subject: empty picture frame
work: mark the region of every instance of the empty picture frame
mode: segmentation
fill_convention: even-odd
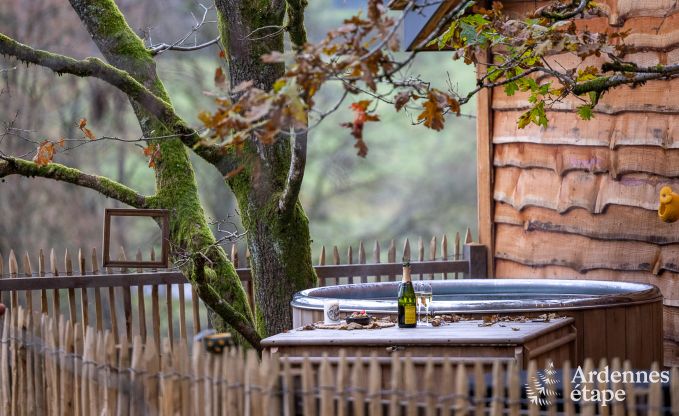
[[[107,208],[105,211],[103,241],[103,267],[157,268],[167,268],[169,263],[169,211],[162,209],[135,209],[113,208]],[[111,218],[115,216],[128,217],[149,217],[155,219],[160,219],[161,239],[161,252],[159,261],[142,261],[120,260],[112,260],[110,254]]]

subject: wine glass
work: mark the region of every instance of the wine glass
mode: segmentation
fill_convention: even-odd
[[[422,281],[424,282],[420,282],[420,292],[419,299],[421,299],[421,302],[425,308],[426,323],[428,324],[429,322],[430,307],[431,305],[433,295],[432,294],[432,286],[430,283]]]
[[[422,282],[420,281],[415,281],[413,283],[415,294],[417,305],[417,321],[421,323],[421,311],[423,304],[421,301],[422,287]]]

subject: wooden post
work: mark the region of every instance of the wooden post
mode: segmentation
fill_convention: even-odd
[[[103,331],[103,309],[101,295],[101,288],[94,288],[95,308],[95,313],[96,327],[98,331]],[[92,247],[91,256],[91,271],[93,275],[99,274],[98,259],[96,249]]]
[[[464,244],[464,259],[469,262],[469,273],[463,274],[463,278],[485,278],[488,276],[487,271],[486,258],[487,260],[486,251],[486,247],[483,245],[475,243]]]
[[[493,144],[493,111],[492,104],[493,98],[492,89],[486,88],[481,90],[477,96],[477,204],[479,239],[479,243],[488,246],[486,262],[489,266],[487,275],[493,277],[494,238],[494,200],[493,196],[494,188]],[[477,65],[477,78],[485,75],[487,68],[481,65]],[[487,51],[484,62],[492,62],[492,51]]]
[[[375,240],[374,250],[373,251],[374,263],[377,264],[381,263],[381,260],[380,245],[378,240]],[[382,279],[381,280],[382,275],[377,275],[375,276],[376,282],[380,282]]]

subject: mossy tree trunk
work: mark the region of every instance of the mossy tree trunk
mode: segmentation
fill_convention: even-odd
[[[216,295],[225,301],[248,322],[254,327],[254,319],[247,302],[247,298],[235,269],[222,248],[216,244],[216,240],[208,226],[203,208],[200,202],[194,171],[185,146],[180,139],[159,140],[160,156],[155,169],[156,195],[147,199],[147,207],[170,209],[170,234],[174,260],[183,265],[183,271],[191,282],[196,282],[198,275],[204,280],[205,286],[197,285],[198,292],[204,297]],[[80,1],[72,0],[72,5],[87,28],[101,52],[110,64],[127,72],[157,96],[170,104],[170,99],[156,72],[155,61],[138,36],[131,30],[120,11],[112,0]],[[130,100],[145,137],[166,137],[174,133],[134,100]],[[209,263],[201,263],[202,269],[198,270],[191,256],[199,252]],[[214,325],[219,329],[226,329],[221,320]]]
[[[227,181],[237,198],[243,223],[248,232],[247,236],[250,253],[250,263],[255,280],[256,313],[258,329],[262,335],[274,334],[292,327],[290,303],[294,292],[315,286],[317,279],[312,265],[310,246],[311,242],[307,218],[298,200],[299,187],[303,174],[304,164],[292,162],[293,154],[297,149],[297,160],[304,160],[306,149],[306,136],[298,136],[295,140],[287,135],[281,135],[272,146],[253,140],[248,142],[241,154],[245,169]],[[284,74],[285,69],[282,64],[263,64],[260,57],[272,51],[283,51],[284,45],[283,25],[286,12],[286,2],[277,0],[217,0],[216,4],[220,20],[220,34],[227,58],[231,85],[235,86],[245,81],[253,81],[257,87],[266,90],[271,89],[275,81]]]
[[[92,57],[81,60],[28,47],[0,33],[0,53],[13,56],[24,62],[44,66],[59,74],[68,73],[83,77],[96,77],[116,87],[128,96],[145,137],[160,148],[160,157],[156,161],[156,195],[146,197],[108,178],[102,178],[54,163],[44,166],[22,159],[4,156],[0,160],[0,178],[9,175],[40,176],[84,186],[138,208],[162,208],[170,210],[170,236],[173,256],[207,305],[222,319],[214,322],[218,329],[225,329],[223,321],[240,333],[247,342],[259,349],[261,336],[291,328],[290,302],[293,292],[316,285],[316,277],[311,261],[308,221],[298,200],[306,158],[306,134],[279,137],[274,144],[266,145],[254,139],[249,141],[242,152],[224,154],[222,147],[203,144],[198,136],[173,110],[169,96],[157,75],[153,55],[129,26],[113,0],[70,0],[71,4],[109,64]],[[283,49],[283,22],[287,6],[289,31],[295,44],[304,43],[303,16],[305,0],[219,0],[217,4],[222,40],[227,53],[232,86],[252,79],[260,88],[267,89],[285,72],[282,65],[264,65],[259,56],[270,51]],[[250,309],[241,283],[233,266],[209,229],[199,198],[194,172],[188,156],[189,147],[224,174],[239,166],[242,172],[226,181],[237,197],[244,225],[247,229],[256,298],[256,317]],[[253,30],[273,26],[275,31],[251,37]]]

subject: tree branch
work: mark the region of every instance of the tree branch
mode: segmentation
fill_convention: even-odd
[[[589,0],[580,0],[580,1],[577,7],[569,12],[561,13],[556,12],[552,12],[545,10],[540,11],[540,16],[546,17],[555,20],[566,20],[576,16],[584,11],[587,5]],[[574,0],[572,5],[574,5],[576,0]]]
[[[252,325],[250,325],[249,320],[230,305],[209,285],[208,280],[205,275],[205,267],[206,259],[200,255],[194,256],[195,266],[195,283],[199,297],[216,313],[228,324],[232,327],[248,341],[256,350],[261,352],[262,349],[260,336]]]
[[[81,77],[94,77],[113,85],[137,102],[153,115],[171,131],[175,132],[184,144],[193,149],[202,157],[213,164],[222,157],[218,148],[209,146],[200,146],[201,139],[195,130],[189,127],[174,111],[173,107],[150,91],[128,73],[112,66],[95,57],[78,60],[70,57],[36,49],[16,41],[0,33],[0,54],[12,56],[21,61],[45,67],[59,74],[67,73]]]
[[[296,47],[301,48],[307,41],[307,36],[304,24],[304,11],[308,4],[307,0],[287,0],[287,10],[288,22],[286,26],[291,40]]]
[[[307,152],[307,139],[308,135],[306,131],[299,131],[294,133],[291,138],[292,142],[292,152],[290,165],[284,188],[279,200],[279,211],[285,213],[291,212],[297,201],[303,179],[305,168]]]
[[[190,46],[184,46],[172,44],[162,43],[153,46],[148,49],[153,56],[157,55],[167,50],[182,51],[193,51],[202,49],[210,46],[219,42],[220,37],[216,37],[216,38],[204,43],[196,45]]]
[[[83,173],[82,171],[59,164],[53,163],[44,166],[40,166],[33,162],[18,158],[3,156],[0,159],[0,177],[12,175],[19,175],[27,177],[41,177],[69,183],[95,190],[103,195],[114,199],[136,208],[145,208],[147,205],[145,196],[139,194],[131,188],[105,177]]]
[[[579,83],[574,85],[571,91],[574,95],[581,95],[590,92],[595,92],[602,93],[610,89],[621,85],[636,84],[641,84],[651,80],[664,79],[669,79],[679,76],[679,65],[671,65],[669,70],[661,72],[655,72],[639,73],[634,75],[630,74],[619,74],[606,77],[599,77],[595,79]]]

